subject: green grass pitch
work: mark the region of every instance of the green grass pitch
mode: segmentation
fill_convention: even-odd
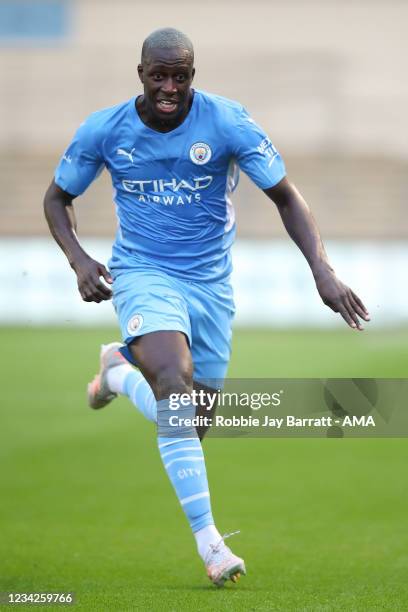
[[[123,398],[99,413],[86,409],[85,384],[96,371],[98,344],[118,336],[114,330],[65,329],[1,329],[1,405],[0,591],[27,592],[74,592],[78,601],[73,610],[259,611],[408,610],[408,489],[406,483],[408,440],[357,440],[211,439],[204,442],[215,517],[221,531],[242,530],[230,544],[246,561],[249,574],[238,583],[218,590],[208,582],[185,519],[160,464],[153,427]],[[408,330],[357,333],[347,330],[337,332],[236,330],[230,377],[408,377]]]

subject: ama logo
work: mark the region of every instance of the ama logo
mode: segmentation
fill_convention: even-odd
[[[370,426],[375,427],[375,421],[372,413],[377,404],[378,398],[378,386],[374,379],[362,379],[328,379],[324,385],[324,397],[326,405],[332,413],[336,425],[329,428],[327,433],[328,437],[343,437],[344,434],[341,427],[366,427]]]

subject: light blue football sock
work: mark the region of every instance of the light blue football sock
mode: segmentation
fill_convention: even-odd
[[[191,418],[195,416],[195,408],[193,404],[181,407],[176,411],[169,409],[169,400],[160,400],[157,404],[158,426],[158,447],[165,468],[181,505],[194,532],[214,523],[211,508],[209,491],[203,451],[195,427],[181,424],[181,418]],[[171,425],[172,421],[176,425]]]
[[[127,375],[123,383],[123,394],[128,396],[130,400],[146,418],[153,422],[157,422],[157,403],[152,390],[148,383],[139,370],[132,369]]]

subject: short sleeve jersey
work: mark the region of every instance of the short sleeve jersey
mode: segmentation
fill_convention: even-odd
[[[262,190],[274,186],[285,176],[284,162],[266,134],[252,119],[240,104],[222,97],[195,90],[192,105],[183,123],[170,132],[162,133],[151,129],[142,122],[136,109],[136,98],[110,108],[93,113],[79,128],[56,169],[55,180],[59,187],[74,196],[81,195],[105,167],[111,174],[118,221],[118,228],[110,265],[111,269],[130,268],[133,262],[158,268],[176,277],[200,281],[219,281],[229,276],[231,269],[230,249],[235,235],[234,212],[230,197],[238,182],[240,167]]]

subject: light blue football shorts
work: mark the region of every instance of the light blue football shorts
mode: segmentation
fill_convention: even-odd
[[[130,362],[135,363],[127,346],[137,337],[156,331],[167,330],[183,332],[188,339],[194,366],[194,380],[206,384],[211,387],[221,387],[226,374],[231,352],[231,325],[235,310],[232,288],[229,281],[212,283],[187,281],[172,277],[159,269],[136,267],[111,270],[113,278],[113,303],[119,320],[123,341],[127,344],[121,351]]]

